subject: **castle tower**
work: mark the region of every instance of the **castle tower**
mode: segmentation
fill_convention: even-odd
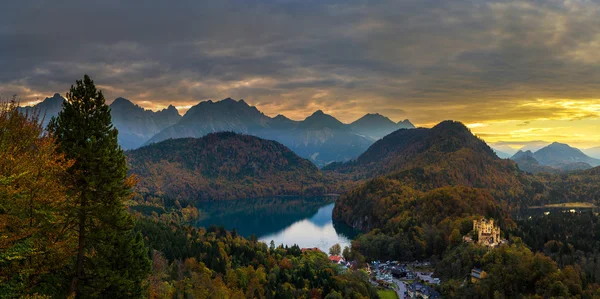
[[[484,218],[480,220],[473,220],[473,228],[477,231],[478,235],[478,244],[491,247],[500,244],[500,228],[495,224],[493,219],[488,220]]]

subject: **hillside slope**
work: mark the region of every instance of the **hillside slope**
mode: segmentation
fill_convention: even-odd
[[[265,197],[282,195],[323,194],[325,190],[322,183],[325,178],[311,162],[300,157],[279,142],[264,140],[256,137],[228,132],[210,134],[200,139],[188,138],[167,140],[135,150],[126,152],[131,172],[139,176],[138,192],[158,196],[185,201],[214,200]]]
[[[339,172],[356,177],[380,177],[369,180],[353,191],[341,196],[334,211],[335,218],[365,231],[375,228],[380,228],[396,217],[407,211],[407,207],[428,196],[429,192],[439,192],[439,188],[444,188],[444,192],[456,195],[460,198],[460,194],[469,194],[482,200],[472,200],[468,213],[498,215],[501,211],[491,207],[500,207],[503,212],[519,208],[523,202],[532,199],[536,191],[532,186],[533,178],[518,170],[515,163],[509,160],[499,159],[487,144],[473,135],[463,124],[451,121],[445,121],[430,129],[400,130],[389,135],[377,142],[355,161],[330,167],[328,171]]]

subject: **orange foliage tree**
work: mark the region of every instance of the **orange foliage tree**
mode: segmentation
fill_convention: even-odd
[[[69,261],[72,253],[69,248],[73,247],[73,240],[65,210],[69,199],[66,195],[63,181],[66,169],[73,164],[62,155],[57,153],[54,137],[45,132],[37,115],[27,115],[20,112],[15,101],[0,103],[0,297],[5,298],[37,292],[44,287],[42,281],[45,274],[64,268]]]

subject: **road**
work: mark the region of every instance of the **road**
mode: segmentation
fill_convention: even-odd
[[[394,290],[395,290],[397,294],[399,299],[403,299],[405,298],[406,286],[405,282],[401,281],[397,279],[393,279],[394,282],[397,287],[398,285],[398,288],[395,287]]]

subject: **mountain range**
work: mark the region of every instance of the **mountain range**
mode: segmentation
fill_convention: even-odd
[[[190,108],[184,116],[180,116],[176,108],[172,105],[160,111],[147,110],[123,98],[118,98],[110,104],[113,123],[119,131],[119,142],[124,149],[132,149],[169,139],[205,136],[210,133],[228,131],[253,135],[266,139],[281,142],[302,157],[309,159],[319,167],[335,161],[345,161],[356,158],[378,139],[396,130],[404,128],[414,128],[413,124],[408,120],[395,123],[388,118],[379,114],[369,114],[350,124],[345,124],[320,110],[301,121],[292,120],[282,115],[270,117],[259,111],[256,107],[248,105],[244,100],[237,101],[230,98],[219,101],[204,101]],[[21,108],[25,111],[37,110],[46,115],[44,125],[61,110],[64,99],[58,93],[34,106]]]
[[[125,149],[130,149],[137,148],[157,133],[163,129],[174,124],[181,119],[177,109],[172,105],[165,109],[155,112],[151,110],[147,110],[139,106],[124,98],[118,98],[110,104],[112,121],[114,126],[118,129],[119,133],[118,137],[120,145]],[[46,126],[52,117],[57,116],[62,109],[62,105],[65,100],[60,94],[56,93],[53,97],[46,98],[41,102],[33,106],[21,107],[20,110],[26,113],[38,113],[43,120],[43,126]]]
[[[590,157],[578,149],[562,143],[555,142],[534,152],[529,150],[523,151],[521,150],[511,157],[518,165],[521,170],[533,173],[544,172],[550,172],[573,171],[588,169],[600,165],[600,159]]]
[[[139,147],[163,129],[168,127],[176,123],[182,118],[177,110],[173,105],[169,105],[168,108],[158,111],[147,110],[139,106],[124,98],[118,98],[110,104],[112,120],[114,125],[119,131],[119,143],[125,149],[134,149]]]
[[[351,124],[344,124],[332,116],[318,110],[302,121],[295,121],[281,115],[272,118],[259,111],[256,107],[248,105],[244,100],[235,100],[228,98],[221,101],[206,101],[192,107],[182,118],[179,122],[163,130],[150,139],[146,144],[173,138],[192,137],[201,137],[212,132],[227,131],[248,134],[271,140],[275,140],[285,145],[302,157],[309,159],[319,167],[335,161],[345,161],[355,158],[367,149],[375,140],[400,128],[407,127],[414,127],[408,120],[397,124],[385,117],[378,114],[367,115]]]

